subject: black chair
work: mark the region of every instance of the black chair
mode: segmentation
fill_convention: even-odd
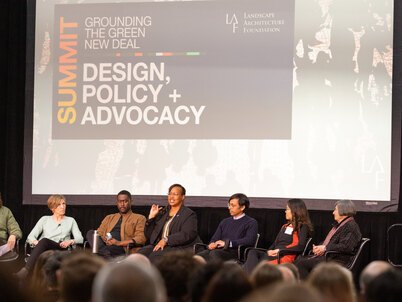
[[[9,252],[10,254],[6,257],[0,257],[0,263],[4,263],[14,261],[18,259],[19,257],[19,239],[17,239],[15,245],[14,249],[13,250]],[[6,255],[5,253],[6,256],[8,253]]]
[[[398,223],[390,226],[387,230],[387,260],[393,267],[402,268],[402,256],[401,258],[402,252],[398,250],[398,246],[401,246],[402,238],[402,223]]]
[[[308,253],[312,240],[312,238],[308,238],[304,247],[303,251],[294,251],[283,249],[278,251],[277,258],[278,264],[280,264],[282,257],[286,255],[296,255],[296,257],[300,255],[304,256],[305,255]],[[247,259],[248,253],[252,250],[263,251],[261,252],[267,253],[268,249],[253,247],[255,248],[247,248],[245,251],[245,259]]]
[[[368,238],[362,238],[359,245],[355,251],[351,253],[340,252],[336,251],[332,251],[330,250],[325,252],[325,257],[326,261],[331,261],[331,257],[335,255],[347,255],[351,256],[349,261],[342,266],[344,266],[348,269],[355,273],[357,265],[360,260],[363,250],[365,246],[368,246],[368,242],[371,240]]]
[[[31,244],[27,241],[25,241],[24,248],[24,261],[27,262],[28,258],[29,258],[32,251],[35,246]]]
[[[238,255],[238,259],[237,259],[239,263],[243,263],[245,259],[244,255],[247,248],[251,248],[249,247],[251,246],[239,245],[237,251]],[[208,245],[209,244],[200,243],[196,243],[193,247],[193,253],[195,254],[203,250],[207,249]],[[253,248],[257,248],[260,236],[260,235],[258,232],[257,235],[256,240],[253,246]]]

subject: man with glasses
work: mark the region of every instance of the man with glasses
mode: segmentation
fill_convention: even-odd
[[[249,198],[244,194],[238,193],[233,195],[229,198],[228,207],[231,217],[222,220],[218,226],[208,245],[206,250],[202,251],[198,254],[206,259],[207,261],[217,259],[223,260],[238,259],[238,245],[253,246],[256,242],[258,230],[258,225],[256,220],[245,214],[250,205]]]

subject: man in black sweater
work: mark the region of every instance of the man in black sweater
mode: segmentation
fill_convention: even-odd
[[[228,206],[231,217],[225,219],[221,221],[217,229],[211,239],[207,249],[197,254],[208,260],[217,259],[224,260],[237,259],[238,256],[237,251],[239,245],[250,246],[254,246],[256,240],[258,231],[258,225],[256,220],[245,214],[245,211],[249,208],[250,204],[248,197],[244,194],[239,193],[232,195],[229,199]]]

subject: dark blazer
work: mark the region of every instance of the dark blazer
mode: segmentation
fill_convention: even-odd
[[[167,245],[171,247],[183,248],[192,247],[195,243],[200,242],[197,229],[197,216],[192,210],[185,206],[181,206],[170,225]],[[168,220],[169,210],[169,206],[164,209],[155,218],[146,220],[145,231],[145,235],[149,240],[150,244],[156,245],[161,238],[162,231],[166,221]]]
[[[334,251],[346,253],[351,253],[355,251],[358,247],[362,237],[358,224],[353,219],[340,226],[336,233],[332,237],[326,248],[327,251]],[[334,255],[332,259],[342,262],[347,262],[351,257],[347,255]]]

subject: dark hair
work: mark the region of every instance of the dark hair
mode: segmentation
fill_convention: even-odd
[[[186,189],[180,184],[174,184],[170,186],[168,192],[169,194],[171,190],[175,187],[179,187],[181,189],[182,193],[182,195],[186,195]]]
[[[2,202],[1,191],[0,193],[0,209],[3,205],[3,200]]]
[[[201,265],[197,263],[193,257],[193,253],[186,251],[169,251],[162,257],[155,262],[155,266],[159,271],[165,283],[167,294],[171,301],[179,301],[188,295],[189,286],[189,282],[196,271]]]
[[[287,203],[291,211],[292,215],[292,219],[291,224],[292,222],[293,228],[297,231],[301,230],[300,229],[301,225],[305,224],[309,228],[310,234],[312,233],[313,229],[313,227],[309,217],[309,214],[306,206],[303,200],[301,199],[289,199]]]
[[[190,297],[192,302],[200,302],[204,296],[207,287],[210,281],[213,277],[221,268],[223,264],[222,260],[217,260],[213,259],[205,264],[195,271],[192,277],[189,282],[189,291]]]
[[[236,199],[238,199],[239,206],[245,206],[245,208],[244,212],[249,208],[250,204],[250,202],[248,198],[245,194],[241,193],[236,193],[229,197],[228,204],[231,200]]]
[[[68,254],[68,252],[64,251],[54,251],[54,253],[48,255],[48,257],[45,262],[42,269],[44,276],[44,280],[48,288],[49,287],[56,288],[58,287],[57,272],[60,268],[63,260]]]
[[[132,197],[130,192],[126,190],[121,190],[117,195],[116,197],[120,195],[124,195],[128,196],[128,197],[131,202]]]
[[[265,261],[262,261],[254,268],[251,274],[251,282],[253,283],[254,287],[255,288],[259,288],[272,285],[278,282],[282,282],[284,279],[282,274],[278,267],[278,266],[269,263]]]
[[[228,262],[223,264],[222,268],[213,276],[206,289],[202,302],[232,302],[239,301],[247,295],[252,291],[252,286],[246,273],[237,263]]]
[[[60,285],[62,301],[90,301],[91,298],[93,282],[97,273],[107,262],[100,257],[84,252],[78,252],[67,255],[69,256],[65,259],[64,259],[61,265],[61,270],[63,278],[61,280]]]
[[[44,274],[43,268],[46,263],[49,259],[50,256],[54,254],[56,250],[47,250],[40,254],[35,263],[33,269],[29,283],[28,287],[31,292],[34,292],[40,295],[45,293],[48,289],[48,286],[47,281]]]
[[[397,270],[389,270],[379,275],[371,281],[368,284],[366,291],[366,302],[377,302],[379,301],[384,302],[394,302],[400,301],[402,294],[402,273]]]

